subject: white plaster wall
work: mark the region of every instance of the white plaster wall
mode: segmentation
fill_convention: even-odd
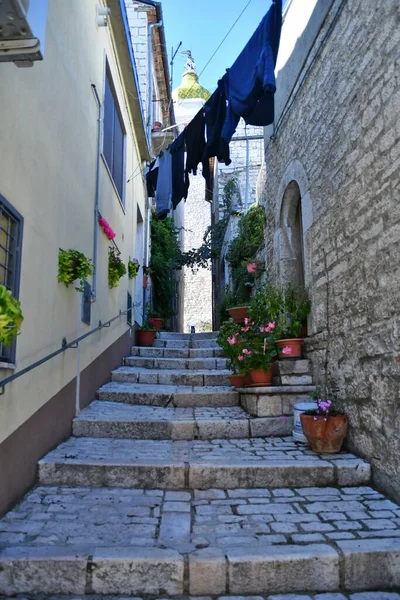
[[[139,157],[119,69],[114,53],[111,28],[97,28],[95,21],[96,0],[69,0],[69,2],[50,2],[47,26],[45,59],[30,69],[18,69],[12,64],[0,63],[0,193],[24,216],[24,230],[20,297],[25,318],[17,344],[17,369],[20,370],[59,348],[63,337],[71,340],[89,329],[84,323],[78,326],[79,296],[75,290],[57,282],[58,248],[76,248],[92,258],[93,245],[97,142],[97,108],[91,88],[93,82],[103,99],[105,54],[109,61],[126,131],[126,179],[139,168]],[[7,386],[0,400],[0,443],[76,376],[76,350],[70,350]],[[125,262],[135,254],[137,205],[144,215],[144,188],[141,176],[134,177],[126,187],[126,210],[122,208],[103,159],[100,165],[100,211],[116,232],[116,240]],[[92,307],[92,327],[125,309],[127,289],[135,294],[135,280],[131,283],[125,276],[117,289],[109,291],[107,261],[108,241],[99,230],[98,275],[97,301]],[[81,346],[81,364],[82,370],[127,330],[124,316],[108,328],[84,341]],[[0,370],[0,378],[7,376],[11,372]]]

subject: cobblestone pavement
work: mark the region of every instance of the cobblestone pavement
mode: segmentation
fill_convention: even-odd
[[[304,593],[270,595],[266,596],[180,596],[174,597],[174,600],[400,600],[400,592],[372,591],[374,592],[359,592],[350,594],[336,593],[326,593],[312,594]],[[144,600],[139,597],[128,596],[129,598],[125,597],[91,595],[90,600]],[[14,597],[18,600],[38,600],[37,596],[26,594],[22,596],[18,595]],[[68,597],[62,596],[47,596],[45,600],[68,600]],[[87,596],[74,596],[73,600],[87,600]],[[163,596],[152,600],[168,600],[168,597]],[[4,600],[7,598],[1,595],[0,600]]]
[[[322,542],[334,545],[336,540],[363,539],[367,538],[400,537],[400,507],[369,487],[332,488],[252,489],[173,491],[82,487],[76,488],[38,487],[0,521],[0,547],[13,545],[36,546],[69,545],[89,547],[108,546],[170,546],[184,553],[209,546],[227,548],[239,545],[243,547],[267,544],[302,544]]]
[[[336,455],[317,455],[305,446],[297,443],[289,438],[268,438],[205,440],[133,440],[98,438],[71,438],[66,442],[61,444],[54,450],[47,455],[46,459],[58,459],[83,460],[125,463],[141,459],[146,460],[151,459],[157,461],[179,460],[189,461],[220,462],[224,464],[234,463],[267,462],[277,464],[281,461],[297,464],[304,462],[317,464],[328,463],[336,465],[354,463],[354,466],[366,464],[352,454],[344,452]],[[200,414],[205,409],[198,409]]]

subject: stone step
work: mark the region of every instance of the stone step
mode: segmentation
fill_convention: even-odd
[[[228,369],[210,370],[169,369],[149,368],[125,366],[117,369],[112,372],[112,381],[117,382],[126,382],[144,384],[176,385],[191,386],[230,386],[229,375],[233,374]]]
[[[168,404],[173,407],[213,407],[236,406],[239,404],[239,394],[230,387],[220,386],[188,386],[149,384],[140,384],[117,382],[112,382],[106,384],[99,389],[97,395],[100,400],[105,400],[115,402],[120,402],[138,405],[164,406]]]
[[[238,391],[240,395],[240,404],[246,412],[256,417],[275,417],[283,415],[293,415],[293,405],[299,402],[307,402],[311,401],[311,393],[317,389],[313,385],[283,386],[275,386],[266,387],[240,388]]]
[[[102,401],[94,401],[73,421],[73,434],[77,437],[117,438],[122,439],[151,439],[156,440],[169,439],[176,440],[245,438],[275,435],[289,435],[293,427],[292,419],[280,419],[274,418],[256,419],[252,418],[242,409],[238,407],[206,408],[164,408],[144,406],[134,406],[126,404]]]
[[[306,592],[283,594],[248,596],[230,596],[229,600],[400,600],[400,592],[392,591],[365,591],[350,593],[335,591],[337,592],[318,593]],[[69,595],[64,595],[62,600],[87,600],[94,597],[74,594],[73,596]],[[126,600],[126,597],[114,595],[101,595],[102,600]],[[228,600],[226,595],[218,596],[213,596],[204,596],[201,600]],[[199,597],[185,594],[184,600],[199,600]],[[45,600],[60,600],[60,596],[47,595]],[[174,597],[163,594],[162,600],[172,600]],[[26,600],[26,598],[20,595],[14,595],[15,599]],[[144,597],[135,596],[134,600],[144,600]]]
[[[285,600],[342,600],[398,600],[387,592],[381,596],[350,594],[360,590],[395,590],[400,588],[400,507],[369,487],[222,489],[169,491],[161,489],[146,490],[115,487],[94,488],[86,485],[78,488],[38,486],[11,512],[0,521],[0,593],[9,596],[17,594],[92,595],[153,596],[157,597],[239,595],[262,594],[269,600],[284,600],[285,596],[270,596],[274,594],[291,593]]]
[[[312,382],[311,366],[310,361],[306,359],[299,360],[289,359],[282,359],[273,363],[274,384],[287,386],[308,385],[312,385],[313,381]]]
[[[247,487],[308,487],[318,485],[363,485],[370,481],[370,465],[351,454],[343,453],[336,455],[318,455],[294,442],[291,438],[275,438],[175,441],[165,440],[161,441],[99,438],[71,438],[52,451],[39,462],[39,482],[44,485],[66,485],[77,486],[84,485],[122,487],[138,487],[168,489],[206,489],[218,486],[225,488]]]
[[[165,340],[165,339],[156,338],[153,343],[154,348],[171,348],[183,349],[187,348],[198,349],[220,349],[215,339],[202,339],[198,340],[180,339],[176,340],[174,339],[170,340],[170,339]]]
[[[175,358],[185,358],[196,359],[205,358],[203,359],[212,358],[219,358],[223,357],[223,352],[221,348],[204,348],[200,349],[184,348],[165,348],[143,347],[133,346],[131,352],[132,356],[147,358],[166,358],[170,359]]]
[[[151,369],[164,369],[193,370],[197,369],[202,370],[223,370],[227,368],[227,361],[223,358],[189,358],[185,357],[179,358],[149,358],[137,356],[131,356],[124,359],[125,366],[137,367]]]
[[[213,339],[215,340],[218,335],[218,332],[206,332],[191,334],[187,333],[169,332],[165,331],[161,331],[157,333],[157,339],[168,340],[190,340],[195,341],[200,340]]]

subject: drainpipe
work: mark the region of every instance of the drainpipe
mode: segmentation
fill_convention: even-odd
[[[91,84],[92,90],[98,107],[97,130],[97,155],[96,174],[95,195],[94,218],[94,227],[93,250],[93,263],[94,269],[92,281],[92,287],[91,298],[92,302],[96,302],[97,290],[97,266],[98,244],[98,227],[99,205],[100,179],[100,169],[101,147],[101,138],[102,116],[102,107],[95,83]]]
[[[145,251],[144,262],[145,266],[149,266],[150,256],[150,230],[151,208],[151,202],[149,196],[146,195],[147,202],[146,207],[146,216],[145,239]],[[143,302],[142,313],[143,323],[145,320],[145,306],[147,302],[147,288],[143,288]]]
[[[150,154],[152,146],[151,143],[152,121],[153,89],[153,71],[152,67],[153,63],[152,36],[152,32],[155,27],[160,28],[163,24],[162,20],[156,23],[152,23],[148,25],[148,106],[147,111],[148,115],[148,129],[147,133],[150,150]]]

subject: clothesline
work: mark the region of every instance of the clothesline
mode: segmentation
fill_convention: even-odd
[[[210,180],[209,159],[216,157],[218,161],[227,165],[231,164],[229,144],[242,117],[248,125],[259,126],[269,126],[274,120],[275,68],[279,45],[282,22],[282,0],[275,0],[246,46],[232,66],[218,82],[217,89],[169,147],[158,156],[149,166],[146,177],[148,195],[156,198],[156,207],[159,218],[163,218],[184,199],[188,196],[190,174],[197,175],[198,164],[202,163],[202,173],[209,188]]]

